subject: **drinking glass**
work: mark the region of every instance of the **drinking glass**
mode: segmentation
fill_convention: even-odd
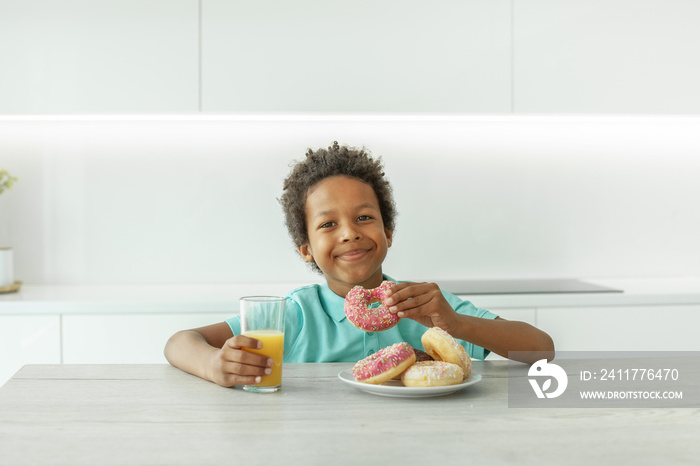
[[[248,296],[240,299],[240,314],[241,334],[260,340],[263,344],[261,349],[242,348],[247,351],[268,356],[274,360],[271,375],[263,375],[260,383],[249,385],[243,385],[243,389],[250,392],[268,393],[277,391],[281,388],[284,347],[284,322],[285,298],[272,296]]]

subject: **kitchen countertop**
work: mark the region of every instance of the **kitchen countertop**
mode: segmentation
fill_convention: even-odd
[[[23,284],[20,292],[0,294],[0,315],[32,314],[161,313],[218,312],[227,313],[236,313],[240,296],[261,294],[274,295],[284,295],[289,291],[306,283],[291,283],[216,284],[114,285],[41,285]],[[515,294],[459,296],[471,301],[477,306],[488,309],[562,307],[613,306],[668,304],[700,304],[700,277],[671,277],[673,278],[580,279],[589,283],[623,291],[619,293],[565,293]]]
[[[509,377],[526,377],[529,365],[520,365],[520,372],[510,373],[506,361],[474,361],[473,371],[483,377],[481,381],[449,395],[429,398],[390,398],[366,393],[338,380],[338,373],[352,367],[351,363],[284,364],[283,390],[272,394],[256,394],[217,386],[167,365],[25,365],[0,391],[0,465],[8,465],[217,464],[464,464],[548,464],[692,464],[700,452],[696,439],[700,423],[696,408],[509,408]]]

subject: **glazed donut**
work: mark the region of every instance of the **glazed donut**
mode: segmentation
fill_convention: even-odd
[[[448,333],[439,327],[432,327],[422,335],[421,340],[425,350],[428,354],[436,360],[457,364],[464,371],[464,377],[468,376],[471,370],[471,360],[465,349]]]
[[[360,286],[356,286],[350,290],[346,296],[344,304],[345,313],[349,321],[356,327],[361,330],[369,332],[376,332],[386,330],[396,325],[400,319],[397,315],[389,312],[383,303],[386,296],[386,292],[394,282],[384,280],[379,287],[372,289],[366,289]],[[373,309],[369,308],[370,304],[380,302],[379,306]]]
[[[440,361],[420,361],[409,367],[401,376],[401,380],[406,387],[429,387],[453,385],[463,382],[464,377],[464,371],[456,364]]]
[[[370,384],[380,384],[387,381],[400,374],[415,362],[415,355],[411,346],[408,343],[400,342],[385,348],[357,362],[353,368],[353,375],[357,381]]]

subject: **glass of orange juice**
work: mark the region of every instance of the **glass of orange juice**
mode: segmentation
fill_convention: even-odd
[[[243,385],[245,391],[266,393],[275,392],[281,388],[282,368],[284,349],[284,320],[285,298],[270,296],[249,296],[240,299],[240,321],[242,334],[262,341],[262,349],[242,348],[246,351],[264,355],[273,359],[274,363],[271,374],[262,376],[262,380],[259,384]]]

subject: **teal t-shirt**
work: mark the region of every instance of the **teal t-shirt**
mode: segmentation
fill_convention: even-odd
[[[354,327],[345,316],[344,307],[344,297],[338,296],[325,283],[305,286],[291,291],[286,298],[285,323],[284,362],[356,362],[383,348],[398,342],[405,341],[415,348],[422,350],[421,337],[427,328],[411,319],[405,318],[392,328],[381,332],[365,332]],[[496,319],[496,315],[484,309],[478,308],[468,301],[464,301],[454,295],[443,291],[443,295],[456,312],[461,314],[490,319]],[[458,339],[472,358],[483,359],[489,354],[489,350]],[[240,334],[240,324],[239,315],[226,320],[234,335]],[[387,276],[385,280],[395,281]]]

